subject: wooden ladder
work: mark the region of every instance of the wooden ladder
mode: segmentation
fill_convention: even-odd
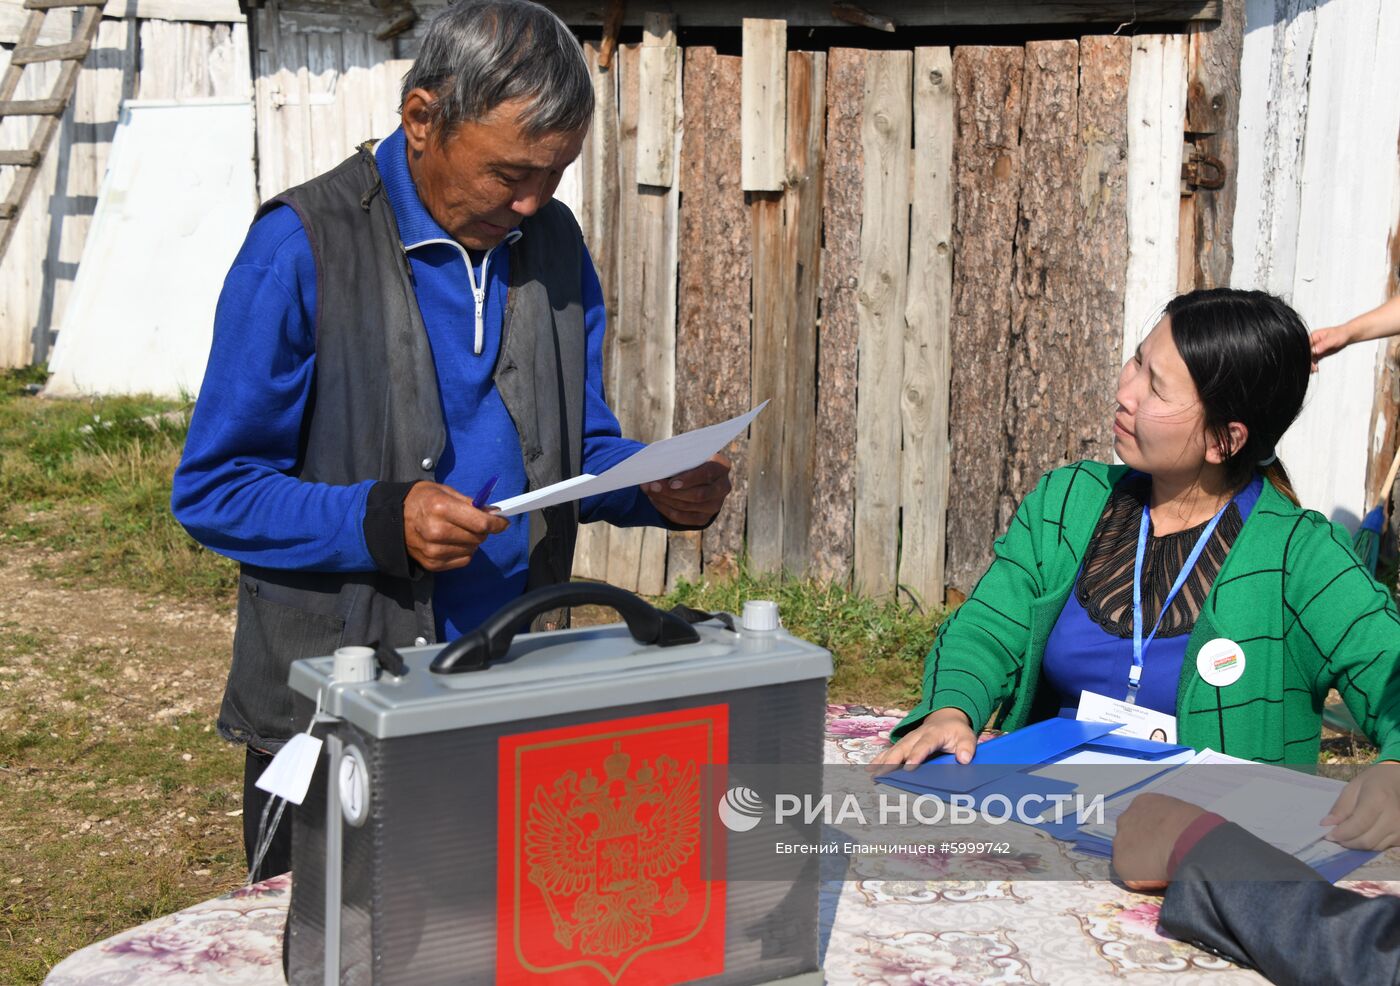
[[[75,90],[82,64],[96,36],[106,0],[25,0],[24,8],[30,11],[0,85],[0,120],[9,116],[35,116],[43,118],[33,132],[27,147],[20,150],[0,150],[0,164],[19,169],[4,200],[0,202],[0,259],[4,255],[11,241],[27,196],[36,182],[44,158]],[[51,61],[64,62],[49,98],[30,100],[14,100],[26,65]],[[37,44],[48,10],[83,10],[72,40],[61,44],[41,45]]]

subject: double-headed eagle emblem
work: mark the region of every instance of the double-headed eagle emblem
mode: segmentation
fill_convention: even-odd
[[[682,765],[666,755],[642,762],[633,775],[629,775],[630,756],[614,741],[613,752],[603,759],[603,778],[598,778],[590,768],[581,777],[571,769],[555,781],[550,792],[538,785],[530,804],[525,831],[526,878],[541,891],[553,923],[554,937],[561,947],[590,956],[619,957],[652,940],[652,918],[678,914],[690,898],[677,873],[698,847],[700,827],[699,781],[694,761]]]

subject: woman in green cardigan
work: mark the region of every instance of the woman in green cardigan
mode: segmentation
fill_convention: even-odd
[[[1274,448],[1301,408],[1310,372],[1310,339],[1301,318],[1279,299],[1260,292],[1213,289],[1177,297],[1121,372],[1113,427],[1114,447],[1125,466],[1081,462],[1047,473],[1021,504],[1007,532],[994,545],[994,561],[964,604],[943,622],[926,662],[922,703],[891,733],[894,743],[876,762],[912,768],[934,753],[949,752],[965,764],[976,754],[976,730],[992,720],[1004,731],[1059,714],[1073,716],[1085,691],[1174,716],[1179,743],[1267,763],[1317,763],[1323,702],[1334,687],[1386,759],[1400,758],[1400,625],[1391,595],[1360,564],[1344,531],[1298,504]]]

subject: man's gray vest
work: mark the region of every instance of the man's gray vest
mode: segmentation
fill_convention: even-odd
[[[302,220],[315,258],[317,282],[315,382],[302,427],[300,459],[291,473],[302,481],[346,485],[369,479],[398,483],[432,479],[447,438],[433,359],[393,212],[382,187],[370,144],[335,169],[267,202],[258,216],[280,205],[291,206]],[[432,576],[400,577],[381,572],[337,573],[272,570],[244,564],[240,573],[233,661],[218,723],[223,737],[273,751],[295,732],[287,678],[293,660],[330,653],[338,646],[374,642],[400,646],[435,640]],[[510,247],[510,285],[494,382],[518,431],[528,481],[532,490],[580,473],[586,364],[585,327],[580,294],[581,232],[567,207],[551,202],[521,225],[522,236]],[[528,588],[565,581],[570,575],[577,530],[577,504],[569,504],[530,514]]]

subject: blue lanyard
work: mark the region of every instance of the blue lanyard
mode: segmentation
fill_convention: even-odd
[[[1191,550],[1161,607],[1155,624],[1145,641],[1143,637],[1142,593],[1142,573],[1150,523],[1150,507],[1145,504],[1143,508],[1135,561],[1133,591],[1133,663],[1129,673],[1127,704],[1135,704],[1144,666],[1143,656],[1146,648],[1153,640],[1168,609],[1189,576],[1229,504],[1227,503],[1211,519]]]

